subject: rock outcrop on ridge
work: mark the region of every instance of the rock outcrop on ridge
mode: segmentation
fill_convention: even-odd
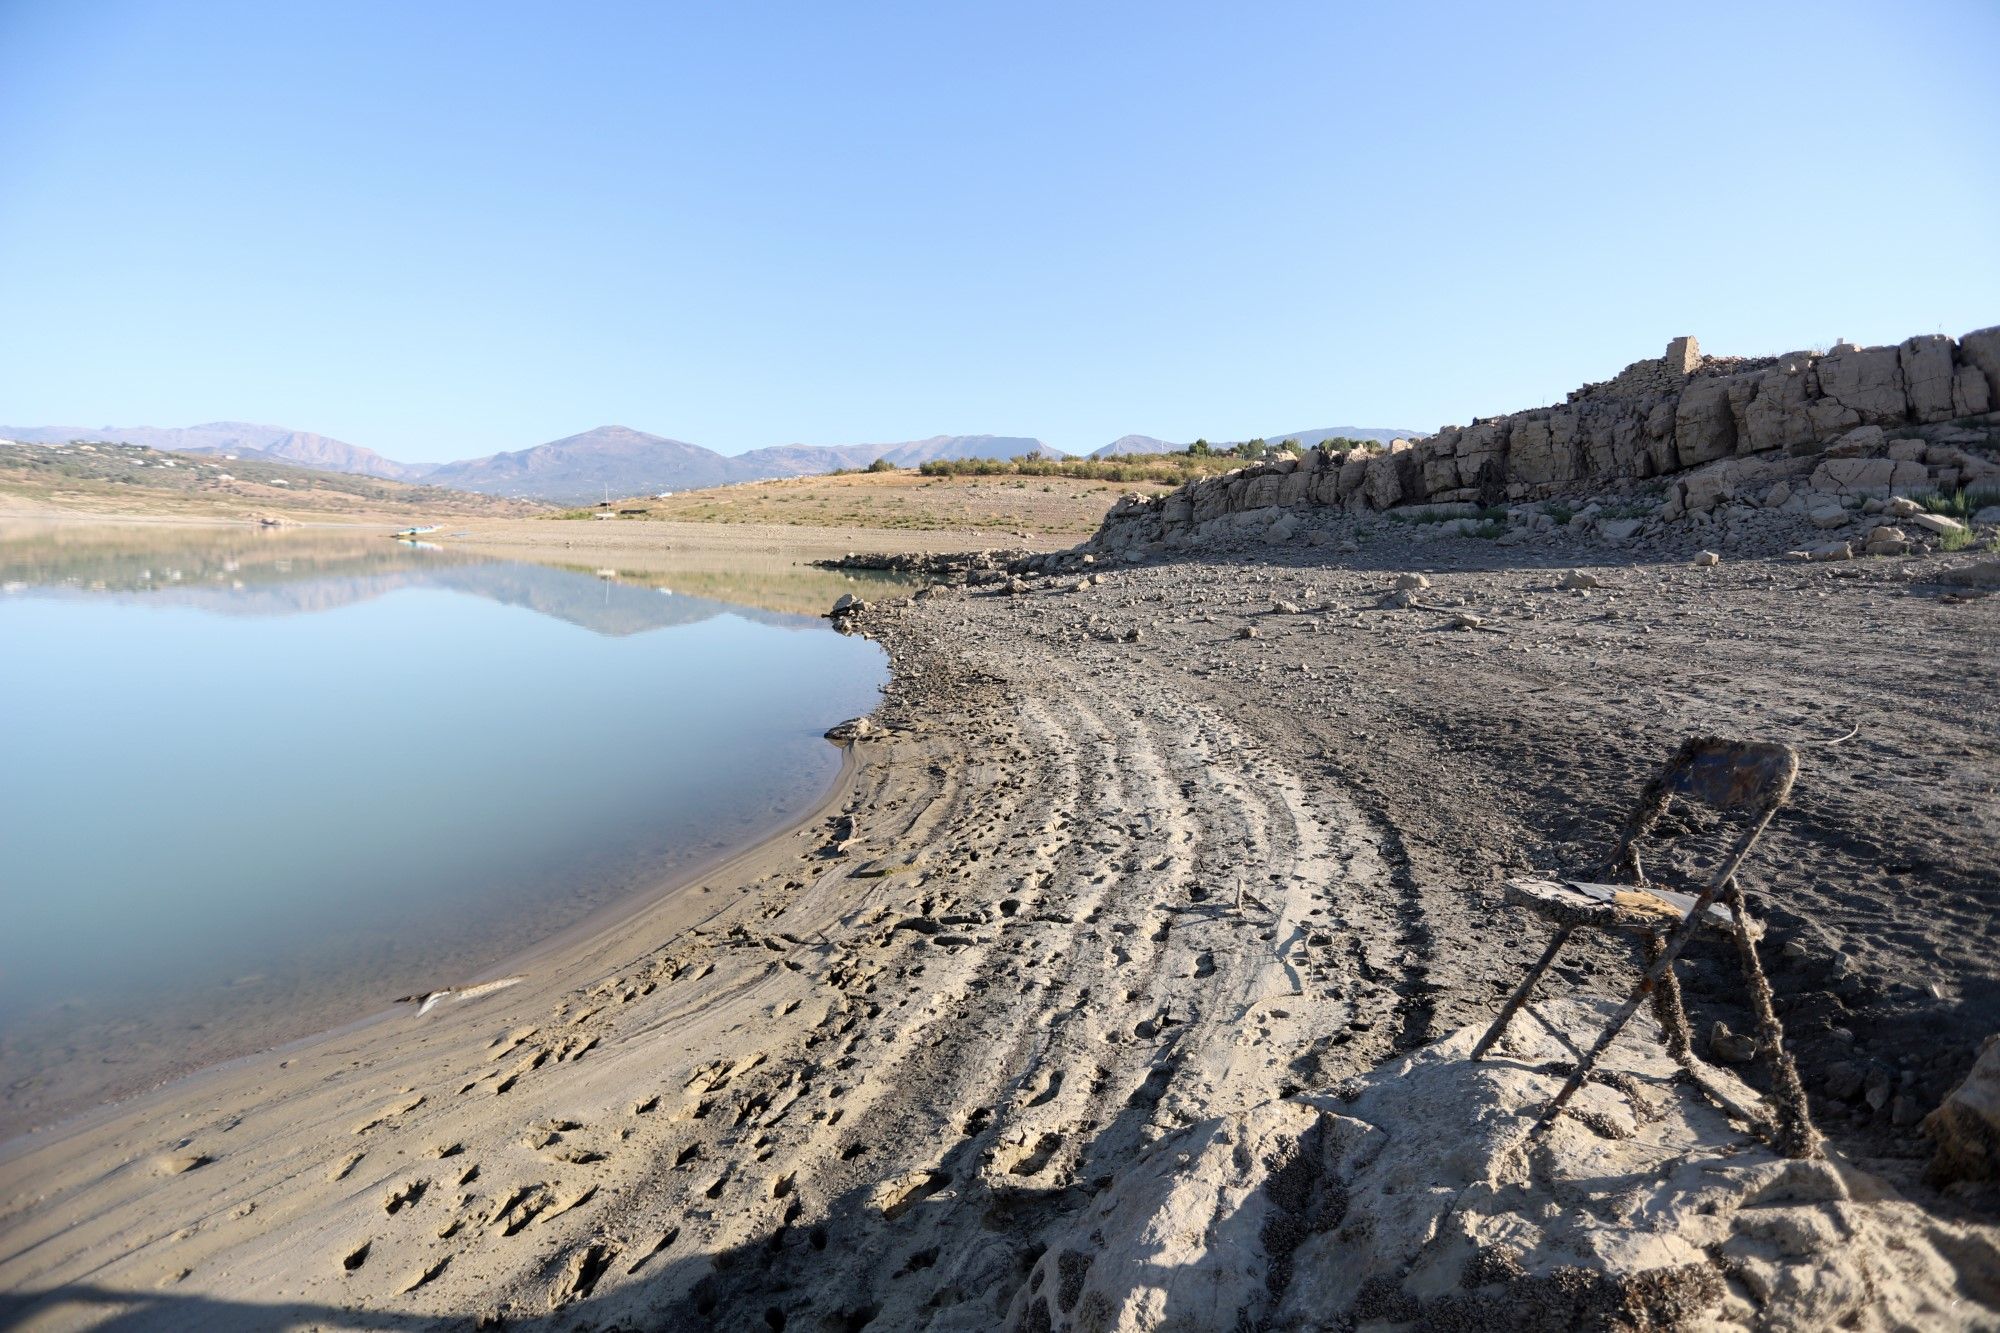
[[[1575,390],[1564,403],[1453,426],[1423,440],[1262,462],[1151,498],[1127,497],[1110,513],[1092,544],[1098,549],[1177,547],[1234,533],[1290,540],[1316,513],[1392,511],[1417,518],[1534,527],[1557,497],[1606,492],[1630,498],[1629,512],[1602,518],[1601,535],[1626,541],[1654,524],[1736,509],[1775,511],[1827,531],[1845,524],[1844,512],[1893,497],[2000,485],[2000,325],[1961,337],[1924,336],[1897,345],[1745,358],[1701,356],[1693,338],[1676,338],[1664,357],[1635,363],[1611,380]]]

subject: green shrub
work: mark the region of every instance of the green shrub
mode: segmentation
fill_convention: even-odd
[[[2000,490],[1983,488],[1972,492],[1961,486],[1950,497],[1937,492],[1911,497],[1928,512],[1965,521],[1981,509],[2000,504]]]

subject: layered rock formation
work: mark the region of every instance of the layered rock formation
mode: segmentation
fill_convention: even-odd
[[[1336,453],[1315,450],[1190,483],[1162,497],[1121,500],[1093,541],[1099,548],[1176,544],[1253,524],[1233,517],[1248,514],[1282,540],[1289,510],[1382,510],[1417,504],[1501,505],[1590,490],[1624,490],[1651,481],[1663,491],[1667,519],[1733,498],[1738,477],[1799,475],[1800,487],[1838,497],[1885,496],[1979,485],[2000,477],[1983,430],[1955,441],[1932,438],[1948,423],[1991,423],[2000,404],[2000,326],[1952,339],[1938,334],[1871,349],[1841,344],[1824,353],[1801,352],[1763,359],[1702,356],[1693,338],[1676,338],[1664,357],[1635,363],[1611,380],[1577,389],[1564,403],[1448,427],[1426,439]]]

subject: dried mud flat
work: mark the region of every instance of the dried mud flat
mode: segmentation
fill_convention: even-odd
[[[1929,1191],[1914,1119],[1967,1070],[1978,1039],[2000,1027],[2000,601],[1931,596],[1914,561],[1828,569],[1764,561],[1603,567],[1587,595],[1470,539],[1425,545],[1426,603],[1475,612],[1494,633],[1455,629],[1436,611],[1375,609],[1407,554],[1382,546],[1335,566],[1311,550],[1240,553],[1026,581],[1023,592],[951,587],[855,618],[892,651],[896,681],[825,812],[603,935],[536,961],[517,984],[213,1073],[18,1148],[0,1167],[0,1315],[29,1327],[457,1327],[804,1329],[1995,1326],[2000,1264],[1991,1195]],[[1787,1166],[1686,1092],[1637,1026],[1584,1106],[1532,1152],[1517,1141],[1573,1035],[1633,974],[1621,945],[1578,946],[1503,1059],[1472,1068],[1461,1050],[1547,937],[1499,901],[1504,876],[1594,861],[1647,772],[1692,731],[1799,742],[1804,776],[1750,871],[1775,989],[1836,1165]],[[1748,1027],[1727,954],[1698,945],[1683,980],[1696,1026]]]

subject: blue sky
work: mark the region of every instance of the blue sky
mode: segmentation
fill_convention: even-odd
[[[1548,402],[1692,331],[1709,351],[1751,354],[2000,323],[2000,6],[1986,0],[1879,5],[1344,5],[243,3],[0,0],[0,422],[177,425],[228,418],[289,424],[420,461],[517,448],[612,421],[733,452],[770,443],[892,441],[943,432],[1035,435],[1078,451],[1131,431],[1182,439],[1337,424],[1428,427]]]

